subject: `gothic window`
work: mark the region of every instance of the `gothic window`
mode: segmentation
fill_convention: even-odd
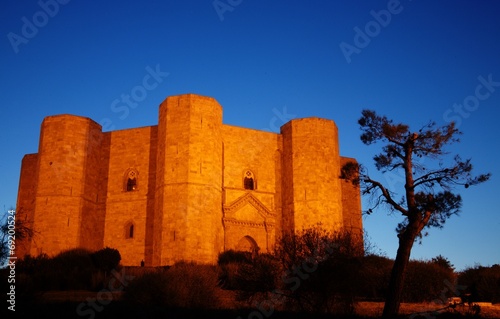
[[[132,191],[136,189],[136,178],[128,178],[127,183],[127,191]]]
[[[137,190],[138,187],[137,182],[138,174],[136,170],[132,169],[131,169],[129,170],[128,170],[125,176],[125,190],[128,192]]]
[[[257,187],[256,186],[254,175],[250,170],[246,170],[244,174],[243,183],[244,188],[248,190],[253,190]]]
[[[130,239],[134,238],[134,224],[131,222],[130,222],[126,224],[125,229],[125,237],[126,239]]]

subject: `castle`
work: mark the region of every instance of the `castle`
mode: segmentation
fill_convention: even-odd
[[[282,126],[279,134],[222,124],[222,108],[214,98],[190,94],[167,97],[160,106],[158,125],[106,132],[102,132],[101,126],[89,118],[71,115],[48,116],[42,122],[38,153],[25,155],[22,161],[17,207],[18,219],[26,220],[35,232],[35,237],[16,246],[18,256],[46,254],[50,256],[77,247],[92,250],[110,247],[120,250],[123,265],[139,265],[143,260],[146,266],[169,265],[181,260],[205,263],[215,263],[220,252],[231,249],[270,252],[275,242],[282,234],[321,224],[329,231],[347,230],[362,235],[361,203],[359,188],[340,178],[341,165],[355,159],[340,156],[336,123],[330,120],[312,117],[292,120]]]

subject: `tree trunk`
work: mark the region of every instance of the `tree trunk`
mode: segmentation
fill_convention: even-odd
[[[414,229],[412,232],[412,227],[408,227],[406,231],[400,237],[398,250],[392,270],[388,290],[388,292],[385,303],[382,318],[394,318],[398,315],[404,283],[405,273],[409,260],[412,248],[415,238],[418,233]]]

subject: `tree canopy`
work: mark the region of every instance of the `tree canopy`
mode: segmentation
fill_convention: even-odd
[[[367,145],[382,143],[381,152],[373,157],[376,169],[383,173],[402,171],[404,176],[404,189],[392,189],[382,182],[371,177],[366,166],[355,163],[348,163],[342,169],[342,177],[360,186],[363,195],[369,194],[373,197],[372,206],[366,211],[369,215],[376,207],[383,206],[403,216],[403,221],[398,224],[396,228],[399,240],[399,246],[391,276],[389,287],[389,293],[384,311],[384,317],[392,317],[398,313],[405,271],[413,244],[417,237],[422,237],[424,228],[435,227],[441,228],[449,217],[458,213],[462,205],[462,198],[456,191],[457,186],[468,188],[488,180],[491,174],[472,175],[473,166],[470,159],[463,160],[459,155],[455,155],[450,162],[447,158],[448,154],[446,147],[459,141],[460,132],[453,122],[439,127],[432,121],[415,130],[411,130],[409,125],[395,122],[385,116],[381,116],[372,110],[363,110],[358,123],[362,132],[361,141]],[[423,158],[432,160],[424,163]]]

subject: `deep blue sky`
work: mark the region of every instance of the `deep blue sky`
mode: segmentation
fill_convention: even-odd
[[[2,211],[15,206],[21,160],[24,154],[37,152],[40,124],[45,116],[66,113],[90,117],[98,122],[107,121],[105,129],[121,129],[157,124],[158,105],[168,96],[186,93],[195,93],[215,97],[224,107],[224,123],[252,128],[278,131],[280,125],[295,117],[315,116],[333,119],[339,127],[341,154],[357,158],[375,173],[372,158],[379,148],[364,146],[359,139],[360,132],[357,123],[362,109],[368,108],[418,128],[432,119],[442,126],[452,120],[459,121],[463,141],[449,150],[472,160],[477,173],[490,172],[494,175],[488,183],[469,189],[458,189],[464,201],[461,215],[452,217],[442,230],[433,229],[423,243],[414,247],[411,257],[428,259],[443,254],[460,270],[473,264],[491,265],[500,262],[500,220],[498,204],[500,185],[499,147],[497,126],[500,109],[500,3],[495,1],[374,1],[220,0],[218,13],[213,0],[92,2],[72,0],[63,5],[49,5],[50,17],[36,1],[19,1],[7,0],[0,3],[1,39],[0,99],[4,127],[0,142],[3,152],[0,162],[0,207]],[[364,217],[364,225],[372,241],[390,257],[394,257],[397,247],[395,228],[399,218],[379,209],[375,214]],[[161,82],[148,81],[150,90],[140,89],[148,67],[164,73]],[[112,109],[113,101],[131,93],[136,94],[137,106]],[[382,181],[401,187],[398,176],[379,176]],[[453,106],[465,102],[469,109],[454,111]],[[345,55],[340,47],[350,47],[355,53]]]

